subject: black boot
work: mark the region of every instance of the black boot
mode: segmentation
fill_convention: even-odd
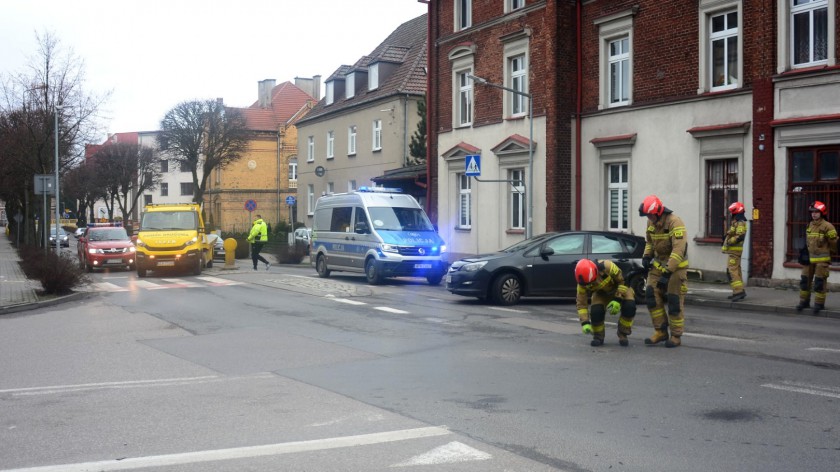
[[[816,303],[815,302],[812,312],[814,315],[818,315],[820,311],[824,309],[824,304]]]
[[[797,311],[802,311],[802,310],[810,307],[810,301],[808,300],[801,300],[799,304],[795,307]]]
[[[742,300],[746,297],[746,292],[744,291],[736,294],[732,295],[731,300],[732,302],[736,302]]]
[[[596,347],[601,346],[603,343],[603,339],[595,338],[594,337],[590,344],[591,346]]]

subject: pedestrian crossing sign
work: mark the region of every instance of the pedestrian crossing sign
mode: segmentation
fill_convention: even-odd
[[[481,176],[481,155],[467,155],[465,159],[465,176]]]

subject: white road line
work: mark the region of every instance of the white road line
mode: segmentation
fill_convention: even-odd
[[[398,314],[410,314],[408,313],[410,312],[401,310],[383,306],[379,307],[374,307],[374,309],[391,313]]]
[[[214,382],[231,381],[240,380],[245,377],[232,377],[203,376],[199,377],[179,378],[162,379],[98,383],[54,386],[35,387],[0,390],[0,394],[10,394],[13,396],[24,396],[47,395],[81,391],[111,389],[121,389],[147,387],[160,387]],[[273,374],[267,373],[263,373],[250,376],[246,376],[250,379],[269,378],[273,377]]]
[[[153,282],[148,281],[144,280],[137,280],[133,282],[132,282],[134,286],[141,288],[156,288],[161,287],[160,285]]]
[[[97,290],[112,292],[128,291],[128,289],[109,282],[98,282],[94,284]]]
[[[782,382],[782,385],[773,383],[760,385],[763,387],[798,393],[803,393],[812,395],[829,397],[834,398],[840,398],[840,387],[823,386],[794,382]]]
[[[489,309],[506,312],[517,313],[521,313],[526,314],[530,312],[526,310],[511,309],[511,308],[496,307],[490,306]]]
[[[119,460],[114,460],[14,469],[5,469],[0,472],[81,472],[94,470],[99,471],[110,471],[192,464],[223,460],[242,459],[315,451],[394,442],[415,439],[448,435],[452,433],[445,426],[408,429],[377,433],[273,444],[256,446],[198,451],[163,455],[127,458]]]
[[[131,385],[178,381],[190,381],[212,379],[218,378],[218,376],[202,376],[198,377],[176,378],[131,381],[113,382],[90,383],[86,384],[60,385],[54,386],[32,387],[9,389],[0,390],[0,394],[5,393],[15,393],[48,390],[59,390],[97,387],[108,386]]]
[[[347,304],[354,305],[366,305],[367,303],[359,301],[349,299],[341,298],[331,298],[335,301]]]
[[[222,284],[230,284],[233,282],[232,281],[225,279],[220,278],[211,276],[200,276],[198,277],[194,277],[197,279],[213,283]]]
[[[840,349],[825,348],[813,347],[811,348],[807,348],[806,350],[812,351],[816,351],[835,352],[840,352]]]
[[[492,458],[491,454],[473,448],[457,441],[453,441],[445,445],[436,448],[423,454],[415,456],[406,461],[390,466],[393,467],[407,467],[421,465],[434,465],[448,463],[488,460]]]

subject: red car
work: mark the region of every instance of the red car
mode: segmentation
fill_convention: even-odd
[[[134,271],[135,265],[135,247],[124,227],[106,226],[89,226],[85,235],[78,238],[78,253],[80,266],[89,272],[96,268],[125,268]]]

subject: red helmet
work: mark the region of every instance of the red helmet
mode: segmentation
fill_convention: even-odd
[[[581,285],[592,283],[597,278],[598,270],[596,264],[592,261],[588,259],[582,259],[576,264],[575,271],[575,280]]]
[[[639,212],[640,216],[650,216],[648,215],[660,216],[664,213],[664,206],[660,200],[656,195],[648,195],[643,201],[639,208]]]
[[[745,208],[742,202],[736,202],[731,204],[728,208],[728,209],[732,215],[737,214],[743,213],[745,212]]]
[[[819,211],[823,216],[827,215],[827,206],[822,202],[818,201],[814,201],[809,208],[809,211],[813,212],[815,211]]]

